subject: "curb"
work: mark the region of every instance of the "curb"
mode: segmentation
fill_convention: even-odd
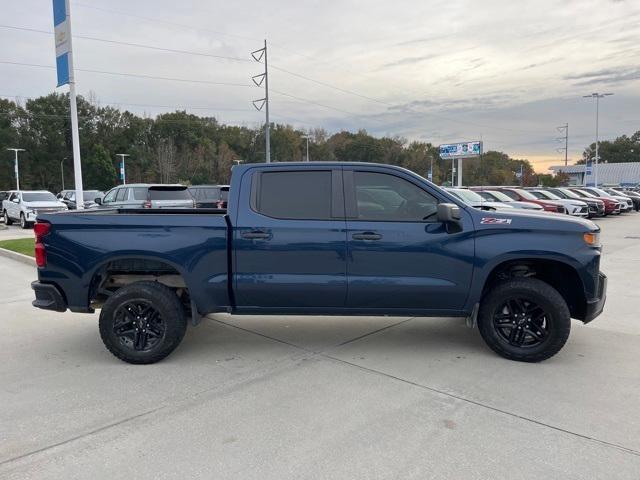
[[[35,267],[35,259],[29,256],[9,250],[0,247],[0,257],[4,257],[12,259],[22,263],[28,265]]]

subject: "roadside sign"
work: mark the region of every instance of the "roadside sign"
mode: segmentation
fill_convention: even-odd
[[[467,158],[478,157],[482,152],[482,141],[470,141],[472,142],[467,142],[448,144],[443,144],[439,146],[439,154],[442,159]]]

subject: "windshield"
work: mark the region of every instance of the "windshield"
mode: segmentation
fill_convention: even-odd
[[[488,195],[489,194],[501,202],[513,202],[514,200],[510,197],[502,192],[498,191],[487,191]]]
[[[597,198],[597,196],[590,192],[579,189],[576,191],[578,195],[582,195],[584,197],[593,198]]]
[[[556,200],[561,200],[561,197],[558,196],[548,191],[538,191],[538,193],[542,194],[543,197],[539,197],[542,198]]]
[[[469,190],[461,189],[452,189],[448,191],[460,198],[464,201],[467,202],[482,203],[484,200],[480,195],[475,192]]]
[[[570,190],[566,189],[558,189],[558,192],[565,195],[566,197],[574,199],[580,199],[581,197],[574,192]]]
[[[519,189],[514,190],[521,196],[526,199],[529,200],[535,200],[538,198],[535,196],[531,193],[525,190]]]
[[[34,192],[30,193],[23,193],[22,196],[24,202],[47,202],[45,201],[53,202],[57,202],[56,196],[49,192]]]

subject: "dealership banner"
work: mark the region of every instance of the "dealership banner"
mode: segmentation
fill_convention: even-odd
[[[466,142],[450,144],[444,144],[439,146],[439,154],[442,159],[463,158],[475,157],[480,155],[482,152],[482,142],[478,141],[473,141],[471,142]]]
[[[69,0],[53,0],[54,31],[56,52],[57,87],[70,83],[70,63],[69,58],[71,54],[71,42],[69,13]]]

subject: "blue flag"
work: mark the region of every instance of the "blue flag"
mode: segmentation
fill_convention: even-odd
[[[57,79],[57,86],[68,84],[70,80],[69,57],[71,50],[71,42],[68,12],[68,0],[53,0],[54,32],[55,37],[56,55]]]

